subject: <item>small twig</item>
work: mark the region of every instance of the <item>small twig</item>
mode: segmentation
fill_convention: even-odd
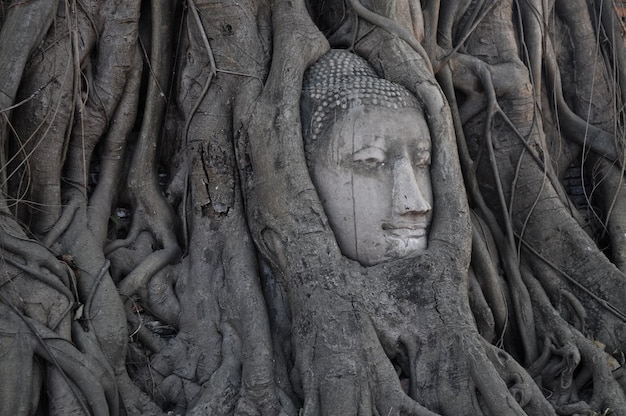
[[[129,334],[129,338],[132,342],[134,336],[137,335],[143,326],[143,321],[140,313],[139,308],[136,307],[136,303],[134,299],[133,298],[129,296],[128,298],[132,303],[135,308],[135,313],[137,314],[138,320],[137,327],[134,331]],[[132,307],[131,310],[132,312]]]
[[[227,70],[221,69],[216,69],[216,73],[222,73],[234,75],[258,79],[258,80],[263,81],[263,79],[259,76],[251,74],[248,74],[240,72]]]

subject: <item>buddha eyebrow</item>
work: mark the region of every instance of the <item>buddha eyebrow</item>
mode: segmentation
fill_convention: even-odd
[[[386,148],[373,144],[366,144],[358,148],[357,147],[353,153],[354,154],[364,151],[372,149],[379,150],[383,152],[386,152],[387,150]]]

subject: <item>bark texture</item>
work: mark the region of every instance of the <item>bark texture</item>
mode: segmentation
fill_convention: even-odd
[[[0,2],[0,383],[0,414],[15,415],[539,415],[626,415],[626,187],[624,179],[626,68],[621,4],[597,0],[243,0],[236,2],[205,0],[17,0]],[[366,267],[342,256],[306,167],[300,120],[300,98],[304,71],[331,48],[344,48],[365,58],[380,76],[408,88],[423,104],[432,142],[433,217],[427,250],[418,256]]]

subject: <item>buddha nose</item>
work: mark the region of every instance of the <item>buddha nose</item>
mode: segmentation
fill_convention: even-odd
[[[432,207],[429,201],[426,197],[427,190],[421,190],[417,180],[413,168],[409,162],[405,160],[395,161],[393,174],[394,180],[392,201],[394,213],[398,215],[424,215],[431,211]]]

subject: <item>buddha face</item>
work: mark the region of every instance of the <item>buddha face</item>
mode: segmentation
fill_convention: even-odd
[[[374,265],[392,259],[416,255],[427,248],[427,235],[431,219],[433,199],[430,176],[431,142],[428,127],[420,110],[412,108],[393,109],[371,106],[352,109],[325,133],[326,137],[320,137],[318,147],[309,158],[311,175],[340,248],[344,255],[366,266]]]

